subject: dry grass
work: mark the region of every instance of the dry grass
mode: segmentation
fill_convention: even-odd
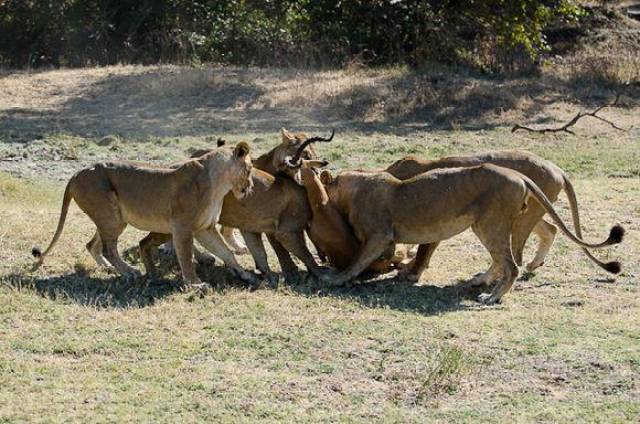
[[[142,281],[127,283],[98,270],[82,247],[92,233],[90,221],[73,206],[62,240],[43,268],[34,274],[28,273],[30,245],[47,242],[57,218],[61,188],[34,186],[4,176],[2,180],[0,271],[0,320],[3,324],[0,342],[0,418],[10,421],[126,420],[223,420],[378,421],[535,420],[635,421],[640,413],[638,400],[640,306],[637,286],[640,224],[637,179],[594,178],[576,181],[588,235],[601,235],[609,223],[622,219],[630,232],[627,241],[604,256],[619,257],[625,262],[625,273],[612,281],[593,267],[574,246],[560,238],[544,268],[532,279],[520,281],[501,306],[484,307],[454,289],[457,282],[486,267],[489,259],[469,232],[446,243],[435,256],[432,270],[419,286],[396,280],[374,282],[359,288],[318,291],[306,283],[248,292],[221,270],[199,270],[215,287],[203,297],[175,292],[168,285],[148,286]],[[141,233],[127,230],[121,248],[134,245]],[[166,265],[166,279],[176,279],[175,268]]]
[[[404,126],[417,123],[430,128],[451,129],[457,126],[468,129],[489,128],[548,118],[550,105],[576,109],[607,101],[621,91],[626,108],[636,109],[640,96],[637,55],[628,50],[617,56],[611,54],[578,56],[570,57],[553,65],[554,74],[530,79],[517,78],[493,80],[478,75],[452,74],[449,69],[435,68],[416,72],[403,67],[370,70],[308,71],[223,68],[216,67],[188,68],[171,66],[145,67],[130,66],[31,73],[8,73],[0,79],[0,109],[2,136],[14,142],[24,142],[61,133],[92,139],[113,135],[129,138],[200,136],[214,132],[237,133],[274,131],[282,124],[310,127],[343,126],[375,127],[379,125]]]
[[[598,121],[583,119],[576,127],[576,136],[509,134],[509,126],[518,120],[534,125],[555,125],[614,91],[593,87],[589,96],[556,78],[494,81],[472,76],[448,76],[442,69],[420,74],[403,69],[308,72],[228,68],[117,67],[100,69],[3,75],[0,85],[0,229],[0,422],[135,421],[235,421],[368,422],[535,421],[634,422],[640,417],[640,350],[638,278],[640,271],[640,158],[637,98],[631,90],[623,99],[626,105],[602,113],[630,131],[618,132]],[[613,280],[598,270],[560,235],[545,265],[536,275],[520,280],[501,306],[483,307],[474,300],[477,293],[460,293],[455,285],[488,266],[488,256],[469,232],[442,244],[427,275],[418,286],[387,275],[362,287],[322,290],[304,282],[250,292],[220,267],[198,269],[213,286],[207,294],[175,292],[168,283],[177,277],[174,263],[163,259],[164,284],[123,281],[96,268],[83,246],[93,233],[90,221],[73,205],[60,243],[40,271],[29,273],[31,245],[47,243],[55,227],[64,180],[76,169],[101,158],[123,158],[168,161],[184,157],[189,149],[206,146],[220,134],[232,141],[249,138],[260,152],[276,143],[280,125],[313,131],[339,126],[337,142],[317,148],[336,167],[381,167],[409,152],[427,157],[501,148],[525,148],[553,160],[569,172],[578,192],[586,235],[591,239],[602,237],[613,222],[622,222],[629,232],[625,243],[598,255],[623,260],[625,271]],[[133,248],[142,233],[128,229],[120,242],[128,260],[140,267]],[[565,201],[557,204],[564,217],[569,216]],[[253,265],[248,257],[240,258],[245,266]]]

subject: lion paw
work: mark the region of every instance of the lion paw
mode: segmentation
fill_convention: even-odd
[[[491,305],[497,302],[496,301],[496,300],[492,298],[492,294],[490,293],[483,293],[478,296],[478,301],[486,305]]]
[[[266,281],[269,287],[273,288],[277,288],[279,284],[280,280],[279,276],[277,273],[273,272],[269,272],[265,274],[263,274],[263,277]]]
[[[532,272],[544,264],[544,262],[538,262],[532,261],[525,266],[526,271],[531,272]]]
[[[418,282],[420,277],[417,273],[413,272],[409,269],[407,268],[403,268],[405,269],[401,269],[401,270],[397,275],[398,278],[412,282]]]
[[[196,254],[196,262],[201,265],[206,266],[211,266],[215,265],[216,261],[216,260],[215,256],[206,252],[201,252],[198,254]]]
[[[259,281],[258,277],[254,274],[245,270],[234,270],[234,274],[241,280],[246,283],[252,286],[256,287],[259,285]]]

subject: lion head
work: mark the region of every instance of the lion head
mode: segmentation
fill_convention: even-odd
[[[240,142],[234,148],[232,156],[233,165],[231,173],[232,175],[232,192],[236,198],[241,199],[251,194],[253,187],[253,167],[250,155],[250,148],[247,142]]]
[[[293,171],[286,165],[285,160],[294,156],[305,142],[308,138],[306,134],[301,132],[297,133],[291,132],[284,128],[281,128],[281,134],[282,142],[273,151],[271,158],[271,166],[276,174],[280,173],[285,174],[292,178],[294,177],[295,171]],[[300,154],[302,159],[307,160],[313,160],[319,158],[311,144],[306,144],[302,149]]]

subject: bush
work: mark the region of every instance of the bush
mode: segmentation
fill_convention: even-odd
[[[373,65],[403,62],[418,66],[432,61],[466,65],[490,72],[510,72],[528,68],[547,47],[543,30],[553,22],[578,18],[583,11],[571,0],[475,0],[464,2],[441,0],[279,0],[6,0],[0,3],[0,63],[10,66],[77,66],[122,63],[194,63],[206,61],[246,65],[275,66],[340,66],[354,60]]]

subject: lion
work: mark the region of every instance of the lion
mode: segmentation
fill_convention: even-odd
[[[345,220],[330,201],[325,188],[316,170],[327,165],[327,161],[315,161],[299,159],[298,161],[290,162],[291,169],[300,168],[295,180],[305,187],[312,215],[307,231],[309,237],[319,252],[326,258],[329,264],[341,270],[349,266],[355,253],[360,247],[360,243]],[[394,265],[389,257],[388,252],[384,252],[386,256],[375,261],[367,267],[366,271],[376,274],[385,273],[392,269]]]
[[[403,181],[386,172],[344,172],[334,179],[325,178],[327,194],[330,200],[351,225],[357,238],[362,244],[350,266],[336,275],[322,277],[326,284],[340,285],[355,278],[368,266],[396,243],[426,244],[436,243],[454,236],[470,227],[491,255],[492,263],[488,271],[471,280],[470,285],[497,283],[491,293],[482,293],[478,300],[486,304],[496,303],[509,291],[519,272],[513,254],[511,234],[519,218],[531,207],[539,204],[568,238],[583,248],[596,249],[622,242],[624,230],[620,225],[613,226],[607,239],[600,243],[587,243],[572,233],[565,225],[542,190],[528,177],[516,171],[491,164],[483,164],[472,167],[436,169]],[[617,262],[609,266],[621,268]]]
[[[69,206],[73,198],[82,211],[88,215],[97,227],[97,232],[86,247],[98,263],[109,263],[123,276],[130,278],[138,275],[137,270],[124,262],[117,252],[117,240],[128,224],[139,229],[172,236],[184,284],[197,286],[202,284],[195,271],[193,260],[193,243],[194,237],[205,247],[223,260],[239,278],[252,285],[257,282],[256,276],[240,267],[233,254],[224,242],[215,226],[221,211],[223,198],[229,192],[239,199],[249,196],[253,189],[253,179],[256,175],[251,162],[249,144],[242,142],[233,147],[222,147],[195,159],[184,162],[176,169],[157,167],[131,162],[103,162],[77,172],[69,181],[64,192],[62,208],[57,228],[52,241],[44,252],[34,247],[32,254],[39,259],[33,270],[39,267],[56,243],[63,229]]]
[[[288,167],[284,166],[284,159],[291,156],[297,151],[299,146],[307,140],[307,134],[303,132],[294,133],[283,127],[281,130],[281,143],[266,153],[253,160],[254,167],[269,174],[277,176],[291,176]],[[221,231],[222,236],[235,253],[239,255],[246,254],[248,250],[247,246],[240,241],[236,236],[233,228],[222,226]],[[312,145],[307,144],[303,150],[302,155],[305,159],[314,159],[318,158]],[[191,154],[190,158],[195,158],[203,155],[211,151],[210,149],[200,149]],[[226,141],[222,138],[218,138],[217,147],[224,145]],[[209,259],[205,255],[201,255],[203,260]]]
[[[238,228],[242,235],[258,269],[271,285],[275,285],[278,279],[277,275],[271,271],[262,239],[262,233],[266,235],[278,258],[285,279],[290,280],[299,271],[291,257],[290,253],[300,259],[311,274],[317,276],[324,272],[324,268],[318,265],[305,243],[304,234],[312,215],[306,197],[305,190],[297,185],[291,177],[295,174],[286,164],[286,160],[294,156],[314,161],[317,156],[311,145],[317,141],[330,141],[333,137],[334,131],[329,138],[313,137],[308,138],[303,132],[294,134],[282,128],[282,143],[253,161],[256,175],[260,174],[273,180],[269,184],[255,183],[252,196],[242,199],[227,195],[224,199],[219,222],[224,229]],[[146,266],[157,246],[170,238],[165,235],[151,234],[140,242],[141,256]],[[194,154],[202,154],[207,152],[199,151]]]
[[[428,160],[413,156],[408,156],[395,162],[385,170],[402,181],[433,169],[475,166],[488,163],[515,170],[530,178],[542,191],[551,202],[555,202],[560,192],[564,190],[570,205],[575,234],[582,239],[582,233],[576,196],[573,186],[564,171],[552,162],[526,151],[499,151],[468,156],[459,156],[447,157],[436,160]],[[538,236],[538,246],[534,257],[526,266],[527,271],[532,272],[543,264],[556,236],[557,228],[551,223],[542,219],[545,211],[541,205],[534,203],[518,217],[512,230],[512,244],[515,262],[522,267],[524,246],[532,231]],[[427,268],[429,261],[437,246],[437,242],[432,244],[420,246],[416,258],[408,264],[406,275],[409,279],[415,279],[419,269]],[[582,250],[596,264],[607,271],[616,274],[620,272],[615,262],[604,263],[595,258],[587,249]]]
[[[224,227],[220,227],[220,232],[223,238],[235,255],[244,255],[248,253],[248,250],[246,246],[237,236],[233,228]],[[202,251],[194,245],[194,255],[198,263],[215,263],[215,257],[205,251]],[[214,149],[207,148],[195,150],[190,157],[191,159],[200,157],[212,151]],[[173,242],[166,242],[164,249],[164,253],[174,253]],[[227,141],[224,139],[219,137],[217,140],[217,148],[226,145]],[[180,166],[183,163],[181,162],[169,166],[173,168]]]

